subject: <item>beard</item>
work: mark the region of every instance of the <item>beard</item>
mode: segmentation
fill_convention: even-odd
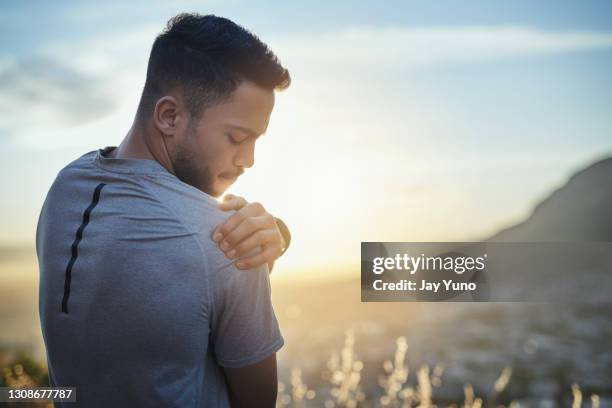
[[[213,179],[212,174],[208,165],[202,158],[195,157],[193,153],[195,150],[189,147],[186,141],[192,139],[193,134],[189,134],[185,142],[177,145],[172,160],[172,164],[177,178],[183,182],[192,186],[214,197],[220,196],[213,189]]]

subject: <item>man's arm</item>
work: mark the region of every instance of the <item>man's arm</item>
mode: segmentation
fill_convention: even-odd
[[[210,273],[211,313],[210,338],[218,365],[224,370],[231,397],[235,406],[274,407],[277,391],[276,352],[283,346],[284,341],[272,306],[270,280],[266,266],[244,271],[237,269],[233,263],[227,261],[223,253],[214,247],[208,258],[209,266],[214,273]]]
[[[275,406],[277,395],[277,373],[276,352],[262,361],[254,364],[239,368],[223,368],[229,387],[232,407],[240,407],[272,408]]]

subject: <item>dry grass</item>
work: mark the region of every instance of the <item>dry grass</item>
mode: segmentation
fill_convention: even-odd
[[[440,406],[435,404],[434,390],[442,385],[443,366],[437,365],[432,369],[424,364],[415,371],[416,385],[412,387],[408,382],[410,370],[406,361],[407,342],[405,336],[396,339],[396,349],[393,358],[382,362],[383,374],[377,381],[382,391],[382,396],[376,399],[370,398],[362,391],[361,384],[363,364],[355,353],[355,336],[353,330],[346,332],[344,347],[338,352],[333,352],[327,366],[328,370],[322,374],[329,384],[329,396],[317,395],[302,380],[300,370],[293,368],[290,387],[286,387],[283,382],[279,382],[279,395],[277,407],[288,407],[321,406],[323,401],[325,408],[338,407],[346,408],[363,407],[423,408],[434,408]],[[518,401],[511,401],[505,405],[497,401],[512,379],[512,367],[505,367],[493,383],[492,394],[485,396],[477,396],[471,384],[465,383],[463,401],[444,405],[455,408],[478,408],[482,407],[511,408],[521,407]],[[571,390],[573,399],[572,408],[583,408],[583,396],[578,384],[573,384]],[[590,398],[590,407],[599,408],[599,396],[593,393]]]

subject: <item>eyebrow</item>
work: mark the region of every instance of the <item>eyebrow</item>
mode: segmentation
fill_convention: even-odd
[[[242,131],[250,136],[254,138],[257,138],[261,135],[259,135],[253,130],[249,128],[237,125],[230,124],[226,125],[231,128],[233,128]],[[261,134],[263,135],[265,132]]]

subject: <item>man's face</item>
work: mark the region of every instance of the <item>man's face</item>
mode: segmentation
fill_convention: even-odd
[[[187,129],[177,140],[177,145],[172,159],[177,178],[217,198],[226,191],[246,169],[254,165],[254,152],[256,139],[267,130],[269,120],[274,104],[274,91],[261,88],[247,81],[241,83],[233,93],[230,101],[205,109],[199,121],[192,119]]]

